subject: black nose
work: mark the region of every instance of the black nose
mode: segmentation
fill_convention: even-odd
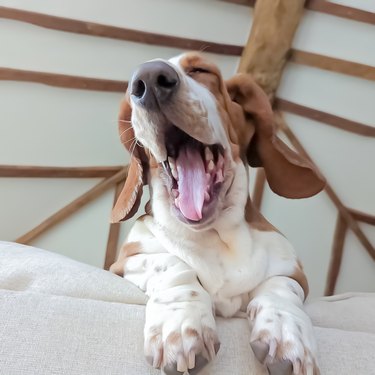
[[[139,66],[139,67],[133,75],[130,85],[130,92],[134,100],[139,104],[149,109],[153,109],[167,102],[174,93],[176,92],[179,85],[179,78],[177,73],[173,68],[163,61],[150,61]]]

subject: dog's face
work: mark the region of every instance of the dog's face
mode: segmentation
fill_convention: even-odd
[[[274,136],[272,109],[266,96],[249,76],[239,75],[225,83],[218,68],[199,54],[188,53],[166,61],[157,59],[140,65],[133,75],[120,111],[119,121],[121,140],[132,154],[132,160],[125,191],[114,210],[114,222],[132,216],[137,208],[143,183],[150,166],[162,180],[172,214],[186,224],[201,228],[214,221],[224,207],[234,179],[236,167],[239,163],[265,167],[271,188],[280,194],[288,190],[284,182],[298,174],[302,176],[302,190],[308,190],[302,196],[311,195],[321,189],[321,183],[309,164],[299,158]]]
[[[180,221],[196,226],[211,222],[218,214],[230,186],[233,178],[231,170],[232,154],[230,149],[228,132],[229,122],[227,117],[229,98],[218,68],[194,53],[177,57],[168,61],[156,60],[141,65],[134,74],[129,86],[130,102],[132,109],[131,121],[136,139],[148,150],[157,163],[163,166],[162,178],[169,196],[168,202],[173,213]]]

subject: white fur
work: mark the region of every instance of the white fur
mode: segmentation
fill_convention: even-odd
[[[208,360],[212,359],[212,347],[216,339],[214,312],[225,317],[232,317],[242,313],[247,315],[252,329],[252,341],[269,345],[269,350],[264,365],[271,366],[288,359],[292,363],[295,375],[303,375],[313,373],[317,374],[315,342],[310,321],[303,309],[304,292],[299,284],[290,278],[297,265],[296,255],[290,243],[276,231],[260,231],[250,227],[244,217],[244,209],[248,195],[248,176],[247,169],[242,162],[230,159],[230,168],[233,174],[233,181],[223,204],[221,214],[211,226],[201,231],[197,231],[178,221],[170,211],[169,196],[159,176],[154,174],[151,179],[153,216],[147,216],[135,224],[126,241],[141,243],[143,253],[127,258],[124,269],[124,276],[145,291],[150,298],[147,306],[145,330],[145,355],[152,358],[150,363],[157,368],[173,365],[178,369],[188,370],[194,366],[193,357],[200,355]],[[229,144],[212,94],[189,77],[183,77],[193,100],[200,100],[208,115],[208,123],[213,131],[215,142],[221,142],[227,149]],[[175,333],[181,335],[180,339],[169,342]],[[197,331],[198,336],[188,335],[189,329]],[[280,359],[278,356],[284,344],[286,348]],[[178,57],[168,63],[179,65]],[[181,68],[175,68],[183,75]]]

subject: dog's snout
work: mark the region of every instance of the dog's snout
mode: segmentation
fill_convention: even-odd
[[[131,81],[130,92],[134,100],[139,104],[149,109],[155,108],[157,104],[162,105],[170,98],[177,89],[179,85],[179,78],[177,73],[173,68],[163,61],[151,61],[141,65],[134,74]]]

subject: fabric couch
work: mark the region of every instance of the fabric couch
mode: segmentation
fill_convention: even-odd
[[[0,375],[137,375],[160,374],[146,363],[143,356],[143,327],[146,296],[137,288],[125,280],[108,272],[44,250],[7,242],[0,242]],[[353,293],[318,299],[305,306],[314,323],[319,349],[319,358],[322,375],[375,375],[375,294],[365,293]],[[218,318],[218,331],[221,342],[221,348],[214,363],[204,371],[204,375],[266,375],[265,371],[255,360],[249,344],[249,329],[245,319],[224,319]]]

